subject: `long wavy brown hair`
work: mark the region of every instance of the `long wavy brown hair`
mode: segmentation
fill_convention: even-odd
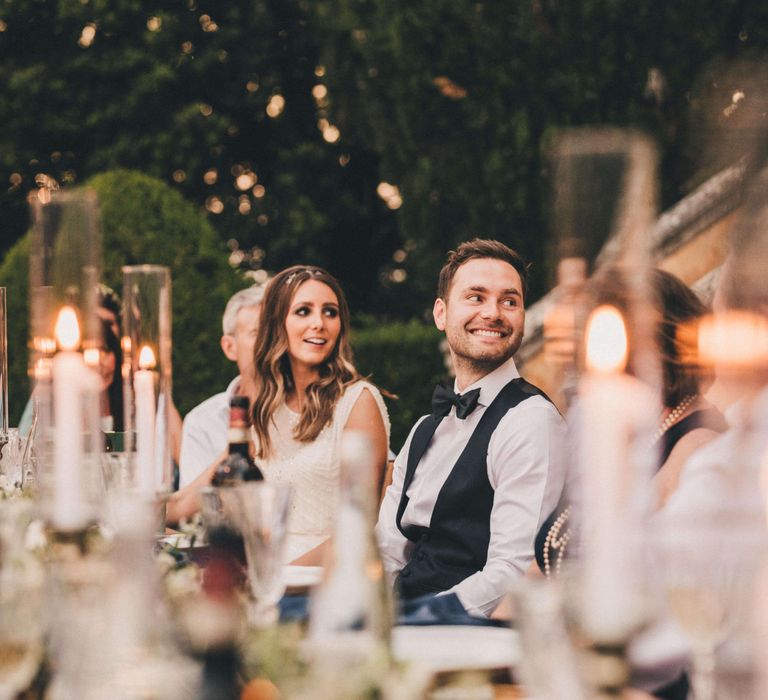
[[[324,269],[312,266],[296,265],[281,271],[269,283],[261,306],[262,310],[254,350],[255,391],[252,410],[253,427],[258,439],[257,458],[268,458],[273,449],[268,430],[277,410],[295,389],[288,353],[288,339],[285,324],[291,303],[298,288],[306,281],[313,280],[326,284],[336,295],[339,308],[340,332],[335,346],[326,359],[318,367],[319,377],[307,387],[299,422],[294,431],[294,438],[301,442],[310,442],[317,438],[324,427],[330,423],[336,404],[348,385],[362,378],[353,365],[349,339],[350,317],[348,304],[338,281]]]

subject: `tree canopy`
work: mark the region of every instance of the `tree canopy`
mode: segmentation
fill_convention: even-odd
[[[545,290],[544,260],[547,241],[549,174],[545,151],[551,133],[561,127],[600,123],[639,127],[653,134],[661,146],[663,203],[677,200],[702,173],[702,125],[719,121],[740,85],[718,79],[717,65],[764,50],[768,39],[768,7],[738,0],[682,0],[661,5],[649,0],[534,0],[519,3],[443,0],[228,0],[6,0],[0,7],[0,180],[9,184],[0,198],[1,251],[26,230],[25,191],[52,178],[67,186],[114,167],[135,168],[167,182],[206,212],[233,262],[254,270],[274,270],[299,261],[323,264],[340,277],[358,310],[406,318],[423,312],[431,302],[437,269],[447,248],[475,234],[505,239],[538,265],[532,280],[533,298]]]
[[[122,266],[142,263],[166,265],[171,268],[172,288],[174,398],[182,414],[210,395],[222,390],[237,371],[220,351],[221,319],[226,302],[233,293],[249,283],[227,264],[224,247],[211,226],[178,192],[155,178],[129,171],[112,171],[94,177],[85,184],[99,196],[103,236],[103,281],[122,295]],[[29,336],[28,325],[28,234],[10,250],[0,268],[0,286],[8,287],[9,345],[9,395],[11,424],[17,422],[28,397],[26,342]]]

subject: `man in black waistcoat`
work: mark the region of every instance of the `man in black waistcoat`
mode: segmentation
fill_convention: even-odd
[[[523,338],[527,265],[517,253],[498,241],[475,239],[452,251],[440,273],[433,313],[437,327],[445,332],[456,376],[454,386],[438,385],[433,398],[433,412],[418,421],[395,462],[393,480],[384,497],[376,530],[386,570],[396,578],[396,587],[405,599],[432,593],[454,592],[468,614],[489,616],[516,578],[525,573],[532,559],[535,534],[559,500],[564,477],[560,444],[565,430],[561,415],[541,391],[521,378],[512,358]]]

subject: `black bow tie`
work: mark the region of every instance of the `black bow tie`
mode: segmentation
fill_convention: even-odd
[[[450,387],[442,383],[436,386],[432,399],[432,414],[441,418],[447,415],[450,411],[452,406],[456,406],[456,416],[460,419],[465,419],[474,410],[477,405],[480,392],[479,388],[469,391],[461,395],[455,393]]]

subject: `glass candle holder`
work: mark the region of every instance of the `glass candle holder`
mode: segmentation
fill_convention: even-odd
[[[39,496],[45,516],[53,529],[66,532],[82,530],[93,519],[98,492],[98,461],[102,446],[98,421],[99,377],[85,362],[84,353],[101,346],[101,327],[97,311],[97,289],[100,271],[100,231],[96,194],[90,191],[54,192],[39,190],[30,196],[33,224],[30,252],[31,337],[29,370],[34,382],[33,394],[38,408],[36,439]]]
[[[122,370],[126,424],[126,449],[131,454],[134,485],[138,491],[148,497],[167,495],[172,489],[173,471],[170,446],[169,421],[171,397],[171,279],[168,267],[152,265],[140,265],[123,267],[124,295],[124,324],[122,341],[123,359]]]
[[[8,414],[8,363],[7,352],[8,348],[7,339],[7,318],[6,287],[0,287],[0,445],[6,443],[9,425]]]

